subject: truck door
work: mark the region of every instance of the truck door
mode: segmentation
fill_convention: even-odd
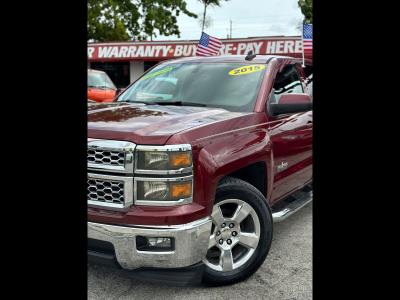
[[[292,191],[302,186],[312,180],[312,111],[304,113],[288,114],[275,117],[270,117],[268,128],[270,134],[272,145],[274,160],[274,182],[272,194],[272,203],[287,195]],[[302,81],[294,64],[288,64],[276,76],[273,88],[268,101],[279,103],[280,96],[287,93],[304,93]]]

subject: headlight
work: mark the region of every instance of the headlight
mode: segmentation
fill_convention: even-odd
[[[193,176],[184,176],[186,177],[168,178],[135,178],[136,192],[136,196],[135,203],[139,205],[172,205],[188,203],[192,201],[193,183]]]
[[[137,146],[136,173],[165,174],[175,174],[179,173],[190,172],[192,167],[192,158],[191,145],[183,145],[152,146]]]

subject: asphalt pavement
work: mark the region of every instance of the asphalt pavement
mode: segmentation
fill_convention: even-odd
[[[221,287],[177,287],[138,282],[118,270],[93,264],[88,264],[88,299],[98,300],[105,299],[139,299],[143,300],[150,299],[183,299],[187,300],[194,299],[198,300],[207,299],[242,299],[307,300],[312,299],[312,205],[309,204],[283,222],[275,224],[273,242],[268,257],[258,271],[245,281],[234,285]]]

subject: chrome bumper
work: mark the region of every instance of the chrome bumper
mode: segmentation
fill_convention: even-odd
[[[142,267],[173,268],[186,267],[200,262],[205,256],[207,252],[212,222],[209,217],[188,224],[167,226],[143,226],[125,227],[88,222],[88,238],[106,241],[112,243],[115,249],[115,255],[118,262],[123,268],[131,270]],[[173,237],[175,241],[175,250],[166,252],[140,251],[136,249],[136,235],[148,237]]]

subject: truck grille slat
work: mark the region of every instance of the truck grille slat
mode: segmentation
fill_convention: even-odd
[[[108,151],[104,150],[88,149],[87,154],[87,161],[91,163],[107,165],[120,166],[124,166],[125,162],[125,153],[120,151]]]
[[[88,169],[91,170],[106,171],[118,173],[122,173],[129,174],[133,173],[134,159],[134,150],[136,146],[134,143],[123,141],[106,140],[92,139],[88,139],[87,157]]]
[[[133,204],[133,195],[134,183],[133,176],[121,176],[101,174],[88,173],[87,184],[87,198],[88,204],[99,206],[118,208],[125,208]]]
[[[88,180],[88,189],[87,193],[88,201],[96,201],[109,203],[124,204],[124,181],[107,180],[103,180],[90,178]]]

